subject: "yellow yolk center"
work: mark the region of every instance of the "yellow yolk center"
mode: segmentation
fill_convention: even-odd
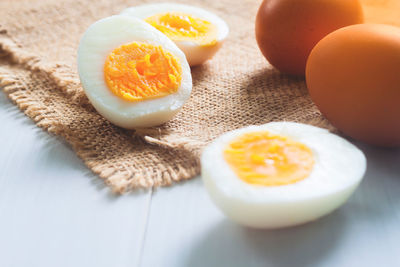
[[[192,16],[184,13],[174,12],[167,12],[169,13],[157,14],[149,17],[144,20],[153,26],[166,35],[171,39],[175,41],[191,41],[203,46],[208,46],[216,44],[217,34],[217,27],[213,24],[208,21],[198,18]]]
[[[110,90],[116,95],[128,101],[138,101],[161,97],[177,92],[181,82],[182,70],[178,59],[160,46],[156,46],[144,43],[134,42],[129,44],[123,45],[113,50],[107,57],[104,68],[105,80]]]
[[[314,164],[314,159],[311,149],[302,143],[296,142],[286,137],[272,134],[266,131],[262,132],[255,132],[243,134],[230,143],[224,150],[224,158],[240,179],[250,184],[265,186],[275,186],[291,184],[306,178],[310,175]]]

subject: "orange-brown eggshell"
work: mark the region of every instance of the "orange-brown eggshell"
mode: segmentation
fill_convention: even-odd
[[[374,145],[391,146],[400,146],[400,28],[388,25],[370,24],[363,24],[346,27],[333,32],[318,43],[311,53],[307,64],[306,77],[308,89],[312,99],[330,122],[344,133],[354,138]]]
[[[296,75],[304,75],[306,63],[309,53],[319,40],[331,32],[339,28],[349,25],[363,22],[363,12],[359,0],[264,0],[259,9],[256,19],[256,38],[261,51],[268,61],[276,68],[285,73]]]

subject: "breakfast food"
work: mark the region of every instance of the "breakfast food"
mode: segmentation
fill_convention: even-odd
[[[318,43],[311,53],[307,65],[306,81],[311,97],[321,111],[331,123],[344,133],[358,140],[376,145],[389,146],[400,146],[400,77],[399,73],[400,67],[400,28],[388,25],[370,24],[363,24],[342,28],[330,34]]]
[[[125,16],[113,16],[98,21],[89,27],[80,41],[78,52],[78,70],[82,85],[87,96],[92,104],[99,113],[114,124],[128,129],[153,126],[161,124],[172,118],[189,98],[192,87],[192,81],[190,68],[183,53],[171,40],[148,24],[139,19]]]
[[[226,23],[216,15],[201,8],[182,4],[163,3],[138,6],[129,8],[123,11],[122,14],[142,19],[163,33],[177,44],[177,45],[185,54],[190,66],[198,65],[213,57],[213,55],[217,52],[228,35],[229,29]]]
[[[261,51],[267,60],[275,67],[282,72],[295,75],[304,75],[306,63],[309,54],[318,41],[331,32],[342,27],[363,22],[363,10],[358,0],[264,0],[259,9],[256,19],[256,38]]]
[[[218,138],[205,148],[201,158],[202,175],[205,186],[211,198],[220,209],[229,217],[240,224],[257,228],[277,228],[291,226],[314,220],[331,212],[344,203],[354,191],[360,182],[366,170],[366,159],[362,152],[346,140],[323,129],[303,124],[290,122],[273,122],[259,126],[252,126],[226,133]]]

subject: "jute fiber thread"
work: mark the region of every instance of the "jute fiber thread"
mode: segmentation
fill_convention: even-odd
[[[304,79],[285,76],[269,66],[258,50],[254,35],[254,19],[260,1],[250,0],[197,0],[190,3],[207,9],[217,14],[227,21],[231,30],[228,40],[214,58],[202,66],[192,68],[193,90],[190,100],[173,120],[159,127],[130,131],[116,127],[100,116],[89,103],[81,87],[76,70],[76,52],[80,37],[89,25],[99,19],[115,14],[130,6],[154,1],[95,0],[48,0],[42,1],[20,0],[2,0],[0,4],[0,79],[3,90],[14,103],[39,126],[51,133],[64,138],[88,167],[102,178],[116,192],[121,193],[137,188],[171,185],[175,182],[194,177],[200,173],[199,156],[203,147],[216,137],[227,131],[254,124],[261,124],[273,121],[297,121],[324,127],[330,127],[308,97]]]

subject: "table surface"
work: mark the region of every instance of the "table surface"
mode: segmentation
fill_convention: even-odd
[[[170,187],[118,196],[113,195],[101,180],[88,170],[67,144],[37,127],[0,92],[0,120],[2,124],[0,134],[0,267],[7,267],[126,267],[228,266],[232,267],[299,266],[400,266],[400,150],[379,149],[357,144],[365,152],[368,162],[367,174],[360,187],[345,205],[333,213],[315,222],[292,228],[272,231],[244,228],[226,219],[209,200],[199,177]]]

